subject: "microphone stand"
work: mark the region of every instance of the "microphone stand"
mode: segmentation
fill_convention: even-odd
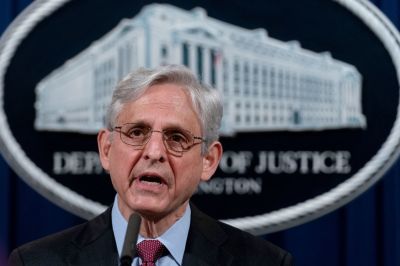
[[[136,252],[136,244],[140,228],[141,221],[141,217],[136,213],[134,213],[130,215],[124,241],[122,252],[120,258],[120,265],[123,266],[131,266],[134,256],[135,258]]]

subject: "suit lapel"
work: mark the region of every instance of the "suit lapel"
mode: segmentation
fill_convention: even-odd
[[[111,208],[108,208],[103,214],[88,222],[75,238],[71,240],[73,245],[77,248],[77,252],[71,253],[67,260],[69,265],[90,265],[103,266],[118,265],[118,255],[111,223]]]
[[[230,265],[233,258],[233,256],[223,248],[221,246],[227,238],[226,234],[214,219],[209,217],[200,211],[191,203],[191,209],[192,213],[191,218],[191,223],[183,260],[183,266],[191,266],[226,265]]]
[[[192,214],[191,215],[191,222],[183,260],[183,266],[202,266],[231,265],[233,258],[232,254],[223,248],[222,245],[227,238],[226,234],[216,221],[200,211],[193,205],[191,205]],[[104,213],[87,223],[74,239],[71,240],[71,244],[76,248],[75,252],[70,252],[66,259],[68,265],[118,266],[118,255],[111,223],[111,207],[104,212]]]

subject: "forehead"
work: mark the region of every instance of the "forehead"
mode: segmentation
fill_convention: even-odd
[[[185,127],[190,126],[191,130],[200,128],[200,121],[197,114],[190,97],[185,89],[179,85],[166,83],[168,84],[159,84],[149,87],[143,94],[133,101],[125,104],[119,115],[118,120],[121,123],[136,122],[146,122],[153,126],[153,124],[160,124],[163,126],[178,126]]]

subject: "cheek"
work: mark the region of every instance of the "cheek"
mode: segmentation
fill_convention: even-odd
[[[176,184],[179,190],[183,190],[187,189],[191,191],[196,188],[201,179],[202,169],[202,161],[194,160],[186,160],[180,164],[175,167]]]
[[[137,151],[135,152],[127,151],[127,149],[114,149],[110,151],[110,174],[112,179],[112,183],[115,185],[120,185],[125,186],[125,184],[129,184],[129,179],[133,168],[135,164],[139,157]]]

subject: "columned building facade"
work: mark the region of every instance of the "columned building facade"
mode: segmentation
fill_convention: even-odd
[[[96,133],[104,124],[104,117],[114,86],[127,73],[139,67],[152,67],[165,64],[184,64],[194,71],[203,82],[219,90],[224,100],[224,115],[221,135],[233,135],[237,132],[283,130],[318,130],[344,128],[366,128],[366,120],[362,113],[362,77],[354,66],[335,59],[328,53],[317,53],[301,48],[297,41],[283,42],[270,37],[264,29],[249,30],[208,17],[203,9],[197,8],[189,12],[170,5],[160,4],[147,5],[135,18],[122,20],[114,29],[43,79],[36,88],[37,101],[35,105],[36,111],[35,127],[39,130],[48,130],[71,131],[85,133]]]

